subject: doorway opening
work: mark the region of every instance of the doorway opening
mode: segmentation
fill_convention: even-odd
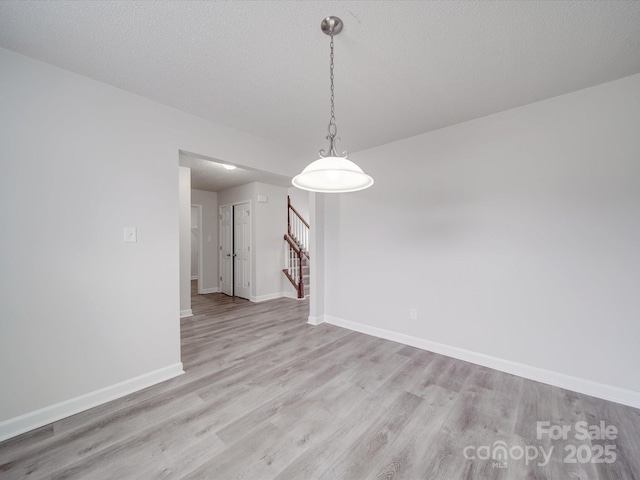
[[[286,245],[283,237],[287,232],[287,196],[289,195],[299,211],[308,218],[310,211],[310,194],[291,187],[290,178],[276,174],[241,166],[233,166],[220,160],[184,151],[179,151],[180,182],[180,304],[181,314],[192,314],[193,300],[183,287],[191,284],[193,291],[200,295],[222,293],[242,301],[261,302],[282,297],[297,298],[296,292],[283,273],[287,259]],[[249,207],[245,214],[244,248],[239,237],[240,251],[233,251],[233,243],[240,233],[240,225],[233,233],[234,205],[239,212],[241,203],[249,203]],[[191,280],[196,274],[190,263],[192,242],[196,241],[196,229],[199,234],[199,262],[197,280]],[[191,223],[191,205],[202,205],[201,221]],[[222,235],[224,228],[219,219],[224,213],[223,206],[231,207],[226,212],[229,224],[226,236]],[[305,279],[305,285],[314,284]]]

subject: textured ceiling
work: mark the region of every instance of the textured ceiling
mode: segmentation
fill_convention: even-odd
[[[253,169],[243,168],[237,168],[233,170],[227,170],[222,164],[202,156],[185,152],[181,152],[179,158],[180,166],[191,168],[191,188],[205,191],[218,192],[231,188],[253,182],[260,182],[285,187],[291,187],[291,180],[290,178]]]
[[[336,111],[341,150],[357,151],[634,74],[640,73],[640,1],[459,2],[401,1],[258,1],[172,2],[0,1],[0,46],[30,56],[256,136],[313,159],[318,149],[326,147],[325,135],[328,118],[328,39],[319,29],[320,20],[327,15],[339,15],[346,25],[336,39]]]

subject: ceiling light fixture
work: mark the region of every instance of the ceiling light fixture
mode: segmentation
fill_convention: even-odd
[[[234,170],[238,167],[236,167],[232,165],[224,164],[222,165],[226,170],[230,171]]]
[[[327,193],[342,193],[358,191],[370,187],[374,182],[372,178],[364,173],[361,168],[347,158],[347,152],[343,152],[340,156],[335,149],[337,127],[335,122],[334,87],[334,46],[333,37],[342,31],[343,23],[337,16],[325,17],[321,24],[321,30],[331,38],[330,45],[330,93],[331,113],[328,128],[329,152],[325,155],[324,149],[319,152],[320,159],[309,164],[300,174],[293,178],[292,183],[295,187],[309,191]]]

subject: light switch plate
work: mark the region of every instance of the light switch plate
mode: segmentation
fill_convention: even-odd
[[[135,227],[124,227],[124,242],[127,243],[136,243],[137,241],[137,228]]]

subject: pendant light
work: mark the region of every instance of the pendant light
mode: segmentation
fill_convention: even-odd
[[[331,113],[328,128],[329,152],[325,155],[325,150],[320,150],[319,154],[320,158],[307,166],[300,174],[293,178],[292,183],[295,187],[305,190],[326,193],[342,193],[358,191],[370,187],[374,182],[372,178],[364,173],[361,168],[347,158],[347,151],[339,155],[335,148],[337,129],[334,110],[334,46],[333,37],[342,31],[343,23],[339,17],[331,16],[324,19],[321,24],[321,30],[331,38],[330,45],[330,94]]]

